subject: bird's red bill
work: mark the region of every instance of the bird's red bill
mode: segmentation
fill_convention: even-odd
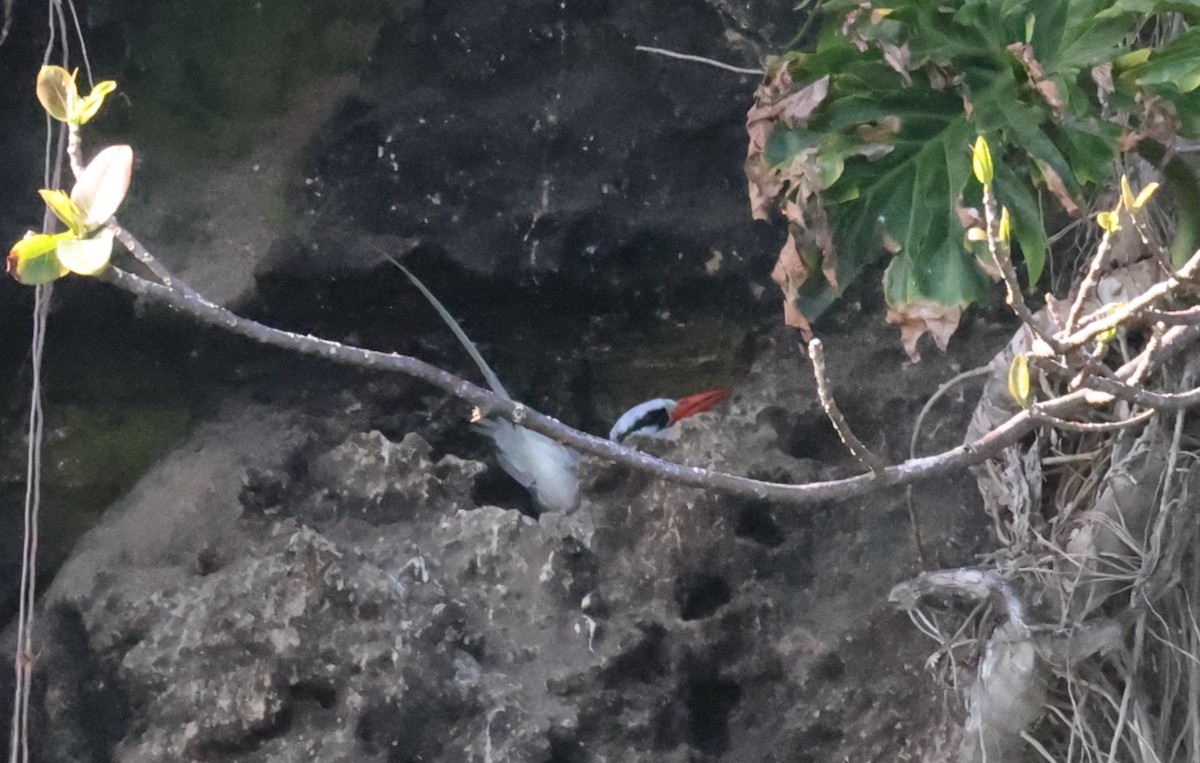
[[[673,424],[682,419],[708,410],[729,396],[732,388],[723,387],[697,393],[679,399],[675,408],[670,415],[669,423]]]

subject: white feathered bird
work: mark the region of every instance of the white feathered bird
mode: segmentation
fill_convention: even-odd
[[[529,491],[543,511],[569,512],[577,507],[579,486],[575,470],[580,455],[548,437],[498,417],[487,417],[475,423],[475,428],[490,438],[495,444],[500,465],[514,479]],[[400,269],[433,306],[477,365],[493,392],[507,400],[513,399],[456,320],[414,274],[398,261],[388,256],[389,260]]]
[[[579,459],[579,454],[546,436],[497,417],[486,417],[473,426],[495,443],[499,463],[506,472],[532,494],[541,510],[567,512],[577,507],[579,487],[575,469]],[[708,410],[731,394],[728,386],[699,392],[679,399],[658,398],[634,406],[619,417],[608,435],[611,440],[621,442],[633,435],[660,437],[679,420]],[[493,392],[507,400],[512,400],[504,386],[455,319],[415,275],[397,260],[384,254],[394,265],[400,269],[436,310],[477,365]]]

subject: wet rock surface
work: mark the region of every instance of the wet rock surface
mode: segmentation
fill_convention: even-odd
[[[230,406],[179,452],[198,470],[159,470],[81,548],[96,548],[83,576],[68,565],[49,598],[38,693],[44,760],[76,760],[80,750],[121,760],[754,761],[918,759],[936,746],[942,700],[921,666],[931,645],[885,603],[888,588],[918,568],[901,490],[811,509],[771,505],[673,486],[591,458],[581,464],[585,501],[577,512],[531,520],[513,508],[478,503],[477,493],[498,466],[452,453],[467,427],[446,408],[394,409],[387,381],[350,388],[286,413],[249,401]],[[646,442],[645,449],[682,462],[788,482],[837,477],[856,471],[819,412],[807,363],[792,332],[780,329],[760,345],[757,361],[726,407],[684,423],[674,438]],[[831,326],[825,342],[846,414],[872,448],[899,459],[908,442],[889,442],[940,381],[955,372],[945,357],[912,368],[879,329]],[[984,530],[973,485],[961,478],[925,484],[916,490],[927,554],[941,565],[969,557]],[[972,405],[968,395],[934,412],[927,447],[952,443]],[[139,527],[152,514],[178,531],[139,546],[117,528]],[[965,330],[981,356],[1004,337],[980,323]],[[85,697],[102,698],[106,712],[98,720]]]

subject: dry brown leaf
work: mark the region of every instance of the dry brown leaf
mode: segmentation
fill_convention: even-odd
[[[1177,113],[1173,104],[1149,93],[1144,93],[1137,98],[1142,104],[1142,114],[1136,131],[1130,131],[1123,137],[1121,150],[1125,152],[1132,151],[1144,139],[1154,140],[1168,147],[1174,146],[1178,138],[1181,127]]]
[[[748,182],[748,195],[750,199],[752,218],[756,220],[768,220],[775,201],[785,184],[777,173],[768,168],[760,155],[748,157],[744,167]]]
[[[808,231],[817,247],[821,252],[822,256],[821,270],[827,282],[834,291],[840,293],[840,287],[837,275],[838,258],[833,236],[833,230],[824,204],[818,198],[812,206],[811,223]]]
[[[870,2],[861,2],[858,8],[853,9],[845,15],[841,32],[842,36],[850,42],[861,52],[865,52],[869,45],[868,39],[861,33],[859,21],[865,16],[863,12],[871,9]]]
[[[801,285],[808,279],[810,271],[800,255],[794,235],[790,230],[785,243],[781,249],[770,278],[780,286],[784,298],[783,303],[785,324],[802,329],[806,339],[811,337],[811,328],[807,320],[795,305]]]
[[[785,298],[783,305],[784,321],[786,325],[799,328],[805,341],[811,341],[814,335],[810,324],[805,317],[799,310],[794,301]]]
[[[1044,178],[1048,188],[1058,199],[1068,214],[1077,216],[1079,208],[1066,189],[1062,178],[1053,168],[1038,159],[1036,163]]]
[[[880,46],[885,62],[902,77],[906,86],[912,87],[913,82],[908,67],[910,60],[910,52],[907,45],[896,46],[890,43],[880,42]]]
[[[770,277],[778,284],[787,298],[794,299],[798,293],[799,288],[807,279],[809,275],[809,269],[800,255],[794,235],[790,230],[784,243]]]
[[[824,77],[788,95],[792,82],[785,65],[770,74],[767,81],[755,92],[755,104],[748,110],[746,126],[748,141],[747,157],[745,165],[753,219],[764,220],[769,217],[774,201],[789,183],[800,189],[800,204],[816,189],[810,183],[805,187],[802,181],[811,172],[808,154],[798,156],[786,172],[773,169],[767,165],[764,154],[767,143],[778,119],[793,127],[803,124],[828,94],[829,76]]]
[[[1057,113],[1061,113],[1064,108],[1064,103],[1058,89],[1057,85],[1053,82],[1049,80],[1041,80],[1034,84],[1038,91],[1047,102],[1051,109]]]
[[[784,98],[771,108],[772,116],[778,116],[784,123],[793,128],[803,126],[816,108],[824,101],[828,94],[830,75],[826,75]]]
[[[790,223],[801,228],[807,227],[807,222],[805,219],[803,206],[793,197],[785,201],[782,208],[784,218]]]
[[[972,228],[981,228],[985,227],[985,221],[984,217],[978,209],[973,207],[966,207],[962,205],[961,195],[955,206],[955,211],[959,222],[964,230],[968,230]]]
[[[1054,83],[1046,79],[1044,69],[1034,56],[1032,46],[1022,42],[1009,44],[1006,49],[1016,57],[1023,65],[1031,82],[1054,112],[1061,113],[1065,107],[1057,87]]]
[[[1097,88],[1097,96],[1104,110],[1108,110],[1110,102],[1109,97],[1114,91],[1114,86],[1111,63],[1106,63],[1091,68],[1091,77]]]
[[[874,122],[862,124],[855,129],[855,135],[858,140],[865,144],[883,143],[900,130],[901,123],[899,117],[895,115],[888,115]]]
[[[950,338],[958,327],[962,311],[962,306],[945,306],[926,300],[918,300],[912,303],[894,308],[889,308],[885,319],[887,323],[900,326],[901,342],[907,354],[912,362],[919,362],[921,357],[917,347],[918,341],[923,334],[930,333],[939,349],[944,351]]]

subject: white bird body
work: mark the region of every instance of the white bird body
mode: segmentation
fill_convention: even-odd
[[[543,511],[570,512],[578,506],[578,480],[574,471],[579,459],[579,454],[546,436],[497,417],[487,417],[475,424],[475,429],[483,433],[495,443],[499,464],[508,474],[530,492]],[[513,400],[503,385],[458,323],[419,279],[398,261],[388,256],[389,260],[400,269],[427,299],[443,319],[475,362],[491,388],[496,394],[508,400]]]
[[[500,465],[509,475],[529,491],[543,510],[569,512],[578,505],[578,480],[574,471],[580,455],[542,434],[519,426],[505,419],[486,418],[476,424],[475,428],[493,440],[497,448],[497,454]]]

